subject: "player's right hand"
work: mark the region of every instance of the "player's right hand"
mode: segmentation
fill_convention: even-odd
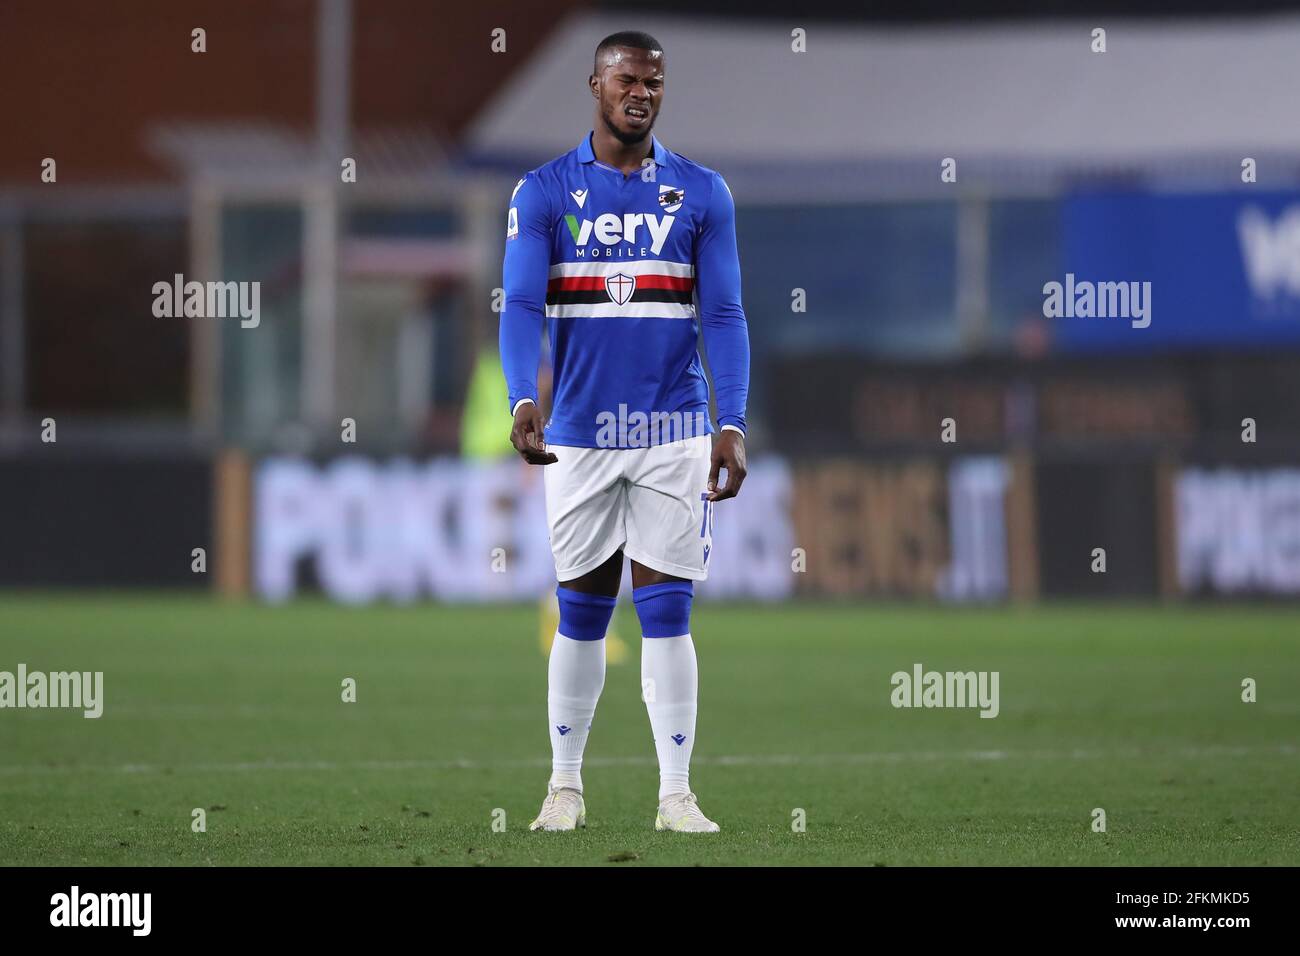
[[[516,411],[510,437],[511,443],[527,463],[537,465],[546,465],[559,461],[555,455],[546,451],[544,440],[544,424],[541,410],[535,402],[524,402]]]

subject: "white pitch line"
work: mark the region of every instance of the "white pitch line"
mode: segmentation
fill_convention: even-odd
[[[815,754],[769,754],[694,756],[694,765],[749,766],[852,765],[882,763],[958,761],[1049,760],[1090,760],[1121,757],[1170,757],[1205,758],[1262,755],[1295,756],[1300,749],[1293,744],[1260,747],[1218,746],[1165,749],[1132,747],[1109,750],[981,750],[881,752]],[[237,773],[254,771],[481,770],[551,767],[549,757],[492,760],[458,759],[451,760],[325,761],[285,761],[275,760],[220,763],[182,763],[162,764],[132,763],[113,765],[20,765],[0,766],[0,776],[91,773],[156,774],[179,772]],[[588,757],[583,764],[589,767],[656,766],[656,759],[650,756],[625,756],[621,757]]]

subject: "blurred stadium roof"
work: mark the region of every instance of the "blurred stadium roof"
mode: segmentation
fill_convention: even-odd
[[[1031,184],[1065,175],[1139,174],[1174,180],[1207,176],[1239,181],[1241,156],[1284,163],[1290,177],[1300,170],[1300,126],[1294,122],[1294,52],[1300,48],[1300,16],[1177,22],[1117,19],[910,26],[808,25],[807,54],[791,53],[791,22],[712,20],[637,15],[636,25],[653,33],[667,48],[669,88],[658,132],[669,147],[707,164],[724,162],[737,192],[813,193],[832,187],[841,200],[856,179],[938,185],[937,160],[955,156],[964,173]],[[482,111],[465,136],[471,162],[544,161],[573,147],[591,123],[591,99],[584,83],[598,39],[630,24],[626,15],[584,13],[566,20]],[[1091,53],[1091,30],[1107,27],[1107,53]],[[784,170],[792,177],[774,184],[770,176]]]
[[[149,144],[156,153],[191,178],[237,186],[254,185],[267,189],[279,189],[302,182],[303,172],[320,162],[317,140],[309,131],[279,125],[235,123],[205,123],[201,124],[163,124],[151,131]],[[366,129],[351,134],[346,154],[357,161],[360,177],[370,191],[414,181],[441,182],[447,178],[447,149],[431,129],[414,128]],[[329,175],[336,178],[339,170],[331,159]]]

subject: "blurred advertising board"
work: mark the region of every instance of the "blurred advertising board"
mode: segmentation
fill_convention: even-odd
[[[555,587],[540,469],[511,460],[487,464],[450,459],[378,461],[351,455],[320,464],[301,459],[271,458],[263,461],[255,474],[253,551],[254,591],[272,602],[288,599],[307,586],[319,587],[328,597],[350,603],[390,600],[507,601],[534,598]],[[789,516],[790,475],[782,461],[756,463],[747,476],[741,498],[717,507],[709,579],[698,588],[701,596],[779,601],[792,593],[791,552],[795,546]]]
[[[97,588],[206,587],[214,535],[213,466],[206,456],[90,454],[61,453],[43,445],[40,452],[0,457],[0,587],[74,587]]]
[[[1089,315],[1052,318],[1054,340],[1061,351],[1181,351],[1210,348],[1253,348],[1300,344],[1300,193],[1256,191],[1252,188],[1230,193],[1166,194],[1123,192],[1084,192],[1065,199],[1062,212],[1062,274],[1048,278],[1077,289],[1076,301],[1101,283],[1148,283],[1150,315],[1133,322],[1122,316],[1099,317],[1096,301]]]
[[[483,464],[446,459],[421,463],[349,456],[322,463],[281,457],[264,459],[255,472],[252,509],[253,589],[261,598],[281,602],[310,587],[349,604],[389,600],[505,601],[531,599],[555,587],[540,472],[512,461]],[[709,580],[698,587],[700,597],[773,601],[797,595],[999,599],[1008,595],[1008,549],[1005,511],[1010,469],[1000,457],[939,462],[821,463],[793,468],[777,457],[753,462],[740,497],[717,507]]]
[[[1185,467],[1176,475],[1175,491],[1177,574],[1181,593],[1192,595],[1286,596],[1300,594],[1300,467],[1254,467],[1237,465],[1213,467]]]
[[[766,410],[765,420],[781,450],[797,460],[842,455],[999,453],[1010,447],[1096,449],[1109,460],[1120,447],[1137,449],[1188,448],[1225,441],[1239,447],[1243,418],[1257,421],[1260,447],[1287,448],[1300,441],[1300,354],[1278,348],[1252,354],[1207,353],[1172,356],[1137,355],[1057,357],[1028,362],[1007,359],[946,363],[868,362],[853,357],[822,354],[782,358],[769,367],[773,392],[782,396]]]
[[[1179,459],[1138,450],[1104,456],[1059,449],[942,458],[933,454],[786,461],[769,455],[753,463],[741,497],[718,507],[710,579],[698,588],[701,598],[771,601],[810,598],[988,601],[1045,597],[1293,597],[1300,594],[1300,469],[1284,454],[1253,462],[1250,452]],[[555,587],[539,471],[511,461],[485,465],[444,458],[424,461],[347,456],[324,461],[269,456],[249,468],[239,453],[219,457],[11,455],[0,469],[0,519],[7,530],[0,553],[0,587],[209,587],[277,602],[314,592],[343,603],[429,600],[475,602],[531,600]],[[1105,572],[1096,569],[1096,549],[1105,551]]]

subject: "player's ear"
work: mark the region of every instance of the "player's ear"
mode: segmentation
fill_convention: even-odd
[[[594,73],[589,76],[588,82],[590,91],[594,97],[599,98],[599,88],[600,82],[597,74]]]

